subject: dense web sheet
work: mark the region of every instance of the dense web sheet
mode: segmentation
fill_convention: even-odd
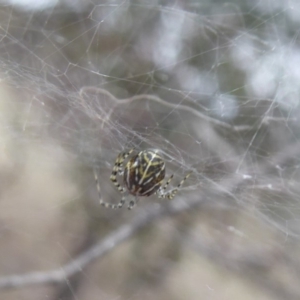
[[[48,1],[34,2],[20,1],[1,1],[0,12],[0,121],[1,150],[0,163],[1,188],[0,199],[0,234],[1,299],[221,299],[300,299],[298,280],[300,272],[299,239],[300,232],[299,139],[300,50],[299,41],[300,6],[297,1],[130,1]],[[117,204],[121,197],[109,179],[117,154],[132,148],[138,151],[149,148],[160,150],[166,162],[168,175],[175,173],[172,190],[190,169],[193,173],[173,201],[158,200],[154,197],[141,198],[135,210],[105,210],[100,206],[92,170],[97,170],[103,200]]]

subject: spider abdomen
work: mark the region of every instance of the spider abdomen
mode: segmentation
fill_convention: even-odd
[[[132,195],[139,196],[149,196],[155,193],[159,188],[165,176],[165,164],[161,156],[159,155],[157,150],[145,150],[140,152],[136,155],[131,158],[127,163],[124,169],[124,182],[128,190]]]

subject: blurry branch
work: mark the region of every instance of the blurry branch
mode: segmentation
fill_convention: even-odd
[[[198,110],[194,108],[182,104],[178,104],[170,103],[156,96],[148,95],[138,95],[127,99],[123,99],[119,100],[121,104],[125,104],[130,103],[135,101],[148,100],[159,103],[167,107],[183,111],[188,112],[197,117],[208,122],[210,122],[215,125],[220,126],[224,128],[229,129],[235,132],[237,132],[254,129],[253,128],[253,126],[243,125],[230,125],[230,124],[209,116],[202,113]]]
[[[0,288],[18,288],[31,285],[46,284],[56,284],[63,283],[76,274],[80,272],[93,261],[102,257],[123,242],[132,236],[138,231],[162,217],[176,214],[193,208],[203,202],[203,198],[199,193],[198,196],[190,199],[189,201],[185,201],[181,198],[174,200],[168,205],[153,205],[137,214],[130,223],[122,225],[122,226],[94,245],[85,252],[77,257],[69,263],[57,269],[41,272],[32,272],[21,275],[14,275],[0,278]]]
[[[182,198],[175,199],[167,205],[152,205],[136,214],[130,223],[122,225],[117,229],[109,234],[104,238],[70,262],[56,269],[48,271],[32,272],[21,275],[13,275],[0,278],[0,288],[18,288],[26,286],[44,284],[58,284],[66,282],[71,277],[79,273],[91,263],[95,260],[101,258],[123,242],[131,237],[140,230],[159,219],[163,217],[177,214],[194,208],[204,202],[208,197],[204,197],[198,190],[187,201]],[[203,245],[193,245],[198,252],[208,257],[214,262],[233,271],[240,273],[247,273],[249,278],[254,282],[270,291],[274,296],[278,294],[279,299],[299,299],[299,294],[295,295],[292,291],[287,290],[283,285],[267,276],[271,270],[269,262],[271,261],[266,259],[267,255],[260,257],[249,255],[236,257],[224,256],[224,249],[214,249],[203,243]],[[214,184],[215,199],[222,199],[222,194],[229,196],[237,201],[235,192],[245,181],[242,176],[236,177],[233,173],[233,177],[225,177],[219,185]],[[292,155],[292,156],[299,152],[299,144],[297,143],[284,152],[280,153],[272,158],[272,163],[282,163]],[[300,266],[291,257],[286,254],[282,254],[280,258],[291,266],[295,274],[300,275]],[[261,276],[256,276],[254,269],[264,270],[265,274],[264,282],[260,281]],[[261,167],[261,172],[269,170],[270,164],[268,163]],[[212,199],[212,195],[208,195]]]
[[[244,125],[232,125],[212,117],[206,115],[202,113],[198,110],[192,107],[181,104],[173,103],[168,102],[158,96],[143,94],[124,99],[118,99],[108,92],[102,89],[93,87],[86,87],[81,89],[80,94],[83,100],[85,98],[84,95],[85,93],[88,98],[88,93],[93,93],[101,97],[108,97],[113,103],[112,107],[120,105],[127,105],[132,103],[136,101],[148,101],[155,102],[167,107],[181,111],[187,112],[201,119],[211,123],[218,126],[237,132],[252,130],[254,126]],[[110,114],[113,112],[113,108],[111,111],[106,113],[104,122],[110,118]],[[83,107],[87,108],[85,103],[83,103]]]
[[[179,103],[172,103],[165,100],[164,99],[154,95],[143,94],[124,99],[118,99],[113,95],[107,91],[103,89],[95,87],[85,87],[80,90],[80,95],[82,99],[82,105],[86,112],[88,109],[87,104],[89,102],[84,102],[84,99],[89,99],[89,94],[93,94],[98,97],[100,101],[103,101],[103,98],[107,98],[111,103],[111,110],[106,112],[104,118],[98,116],[104,124],[111,116],[113,112],[115,107],[123,105],[128,105],[134,102],[148,101],[157,103],[161,105],[175,110],[182,111],[189,113],[200,119],[220,127],[230,130],[234,132],[240,132],[252,130],[256,130],[263,125],[267,125],[271,122],[286,122],[285,118],[276,117],[270,116],[266,114],[257,125],[231,125],[231,124],[210,116],[203,113],[196,108]],[[194,105],[194,103],[187,98],[181,99]],[[289,118],[290,121],[296,121],[296,119]],[[93,113],[96,113],[92,108]],[[271,111],[271,105],[270,108]]]

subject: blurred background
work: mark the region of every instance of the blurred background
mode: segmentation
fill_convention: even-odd
[[[299,43],[300,5],[297,0],[235,0],[229,1],[213,0],[162,1],[126,0],[105,1],[73,0],[1,0],[0,5],[0,287],[0,300],[23,300],[176,299],[227,299],[236,300],[300,299],[300,244],[300,171],[300,105],[300,47]],[[175,174],[170,189],[174,188],[189,170],[194,171],[172,202],[159,200],[154,196],[140,199],[135,210],[109,210],[100,206],[93,171],[97,171],[103,200],[116,204],[122,198],[109,179],[117,154],[133,147],[138,151],[149,148],[159,149],[165,159],[168,175]],[[90,263],[76,267],[79,258],[108,238],[110,242],[105,255],[96,255]],[[55,282],[50,279],[52,270],[59,270],[66,276]],[[118,239],[115,234],[131,227],[135,228],[126,238]],[[65,265],[74,262],[75,270],[70,277]],[[12,275],[21,275],[12,285]],[[40,282],[41,274],[46,278]]]

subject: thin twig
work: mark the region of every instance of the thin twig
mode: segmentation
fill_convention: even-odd
[[[67,264],[57,269],[41,272],[32,272],[21,275],[14,275],[0,278],[0,288],[17,288],[31,285],[46,284],[56,284],[65,282],[69,278],[86,268],[91,262],[104,256],[104,255],[129,238],[135,233],[162,216],[171,215],[190,209],[200,204],[203,200],[200,195],[186,202],[181,198],[174,200],[168,205],[154,205],[136,215],[131,222],[122,226],[94,245],[88,250]]]
[[[85,87],[80,90],[80,95],[83,99],[85,93],[93,93],[108,97],[112,103],[112,110],[105,112],[105,119],[100,118],[103,124],[109,119],[115,107],[121,105],[126,105],[130,104],[134,102],[147,101],[155,102],[160,104],[166,107],[180,111],[184,111],[189,113],[204,121],[210,122],[215,125],[223,127],[223,128],[231,130],[235,132],[240,132],[252,130],[256,127],[248,125],[232,125],[230,124],[207,115],[192,107],[181,104],[175,103],[171,103],[157,96],[153,95],[143,94],[124,99],[118,99],[108,92],[100,88],[92,87]],[[86,102],[81,105],[86,106]]]

